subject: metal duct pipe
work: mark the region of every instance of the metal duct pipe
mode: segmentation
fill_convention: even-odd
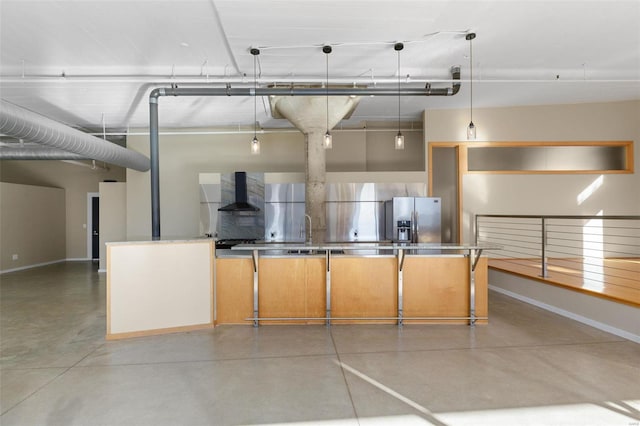
[[[100,83],[113,84],[135,84],[170,85],[175,84],[179,85],[226,84],[241,84],[253,87],[253,79],[249,79],[245,76],[195,75],[181,75],[177,74],[171,75],[162,74],[150,75],[102,75],[98,74],[82,75],[44,75],[33,75],[3,76],[3,83],[10,84],[43,84],[56,83],[75,84],[79,83],[86,84],[96,84]],[[379,85],[390,84],[397,85],[397,76],[371,76],[366,75],[353,76],[331,77],[331,83],[335,85],[339,84],[352,85],[369,85],[374,84]],[[325,78],[321,77],[286,75],[271,75],[263,74],[257,78],[257,85],[267,85],[272,83],[285,81],[290,84],[312,84]],[[413,83],[452,83],[447,79],[431,79],[421,75],[413,75],[408,76]],[[540,82],[541,80],[494,80],[486,81],[492,83],[496,81],[512,83],[517,82]],[[564,82],[576,80],[564,80]]]
[[[28,147],[16,147],[4,146],[0,148],[0,160],[85,160],[89,159],[85,156],[54,148],[40,147],[26,148]]]
[[[151,169],[151,197],[152,219],[152,240],[159,240],[161,236],[160,225],[159,161],[158,98],[162,96],[299,96],[396,96],[400,95],[405,96],[452,96],[458,93],[460,86],[460,65],[450,67],[453,81],[451,87],[443,88],[432,88],[430,83],[426,84],[424,88],[408,88],[402,89],[380,88],[342,88],[298,87],[232,88],[228,84],[226,88],[197,88],[191,87],[181,88],[176,86],[168,88],[157,88],[152,90],[149,96],[150,114],[150,147]]]
[[[33,142],[77,154],[85,158],[97,160],[127,168],[139,171],[149,171],[149,159],[140,153],[124,148],[78,130],[2,100],[0,107],[0,133],[29,142]]]
[[[155,89],[150,93],[150,98],[162,96],[278,96],[396,96],[404,96],[451,96],[457,94],[460,88],[460,66],[455,66],[451,68],[453,80],[452,86],[443,88],[432,88],[428,82],[424,88],[406,88],[398,90],[397,88],[360,88],[356,87],[350,88],[335,88],[309,87],[297,87],[293,86],[285,87],[245,88],[233,88],[229,86],[221,88],[176,87]]]

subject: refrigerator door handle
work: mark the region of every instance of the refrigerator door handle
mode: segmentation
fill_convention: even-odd
[[[418,211],[415,211],[411,213],[413,217],[412,224],[413,229],[412,234],[412,242],[417,243],[418,241]]]

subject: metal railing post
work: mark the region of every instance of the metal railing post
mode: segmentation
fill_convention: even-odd
[[[541,249],[542,247],[541,254],[541,277],[545,278],[548,277],[547,268],[547,259],[546,255],[547,247],[547,239],[546,218],[542,216],[541,228],[542,232]]]

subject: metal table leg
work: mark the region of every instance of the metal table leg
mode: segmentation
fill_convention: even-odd
[[[482,253],[482,249],[474,250],[476,249],[469,249],[469,272],[470,294],[470,310],[469,315],[470,319],[469,325],[474,326],[476,322],[475,305],[475,272],[477,264],[480,258]]]
[[[253,327],[259,327],[259,322],[257,318],[259,318],[258,298],[258,263],[259,265],[258,258],[259,254],[258,250],[252,250],[253,270],[254,268],[253,277]]]
[[[398,309],[397,314],[398,318],[397,323],[398,327],[403,325],[403,266],[405,258],[405,254],[403,249],[398,249],[398,290]]]
[[[325,316],[326,314],[325,324],[330,327],[331,323],[331,270],[330,261],[331,259],[330,250],[326,250],[326,261],[325,259],[326,264],[326,309]]]

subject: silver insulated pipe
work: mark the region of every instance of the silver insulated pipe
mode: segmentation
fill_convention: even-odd
[[[150,162],[147,157],[137,152],[117,145],[78,130],[2,100],[0,104],[0,133],[29,142],[33,142],[59,149],[88,158],[143,172],[149,170]]]
[[[8,146],[4,146],[0,147],[0,160],[87,160],[86,156],[81,155],[58,149],[38,146],[26,147],[21,147],[20,144],[15,143],[16,147]]]

